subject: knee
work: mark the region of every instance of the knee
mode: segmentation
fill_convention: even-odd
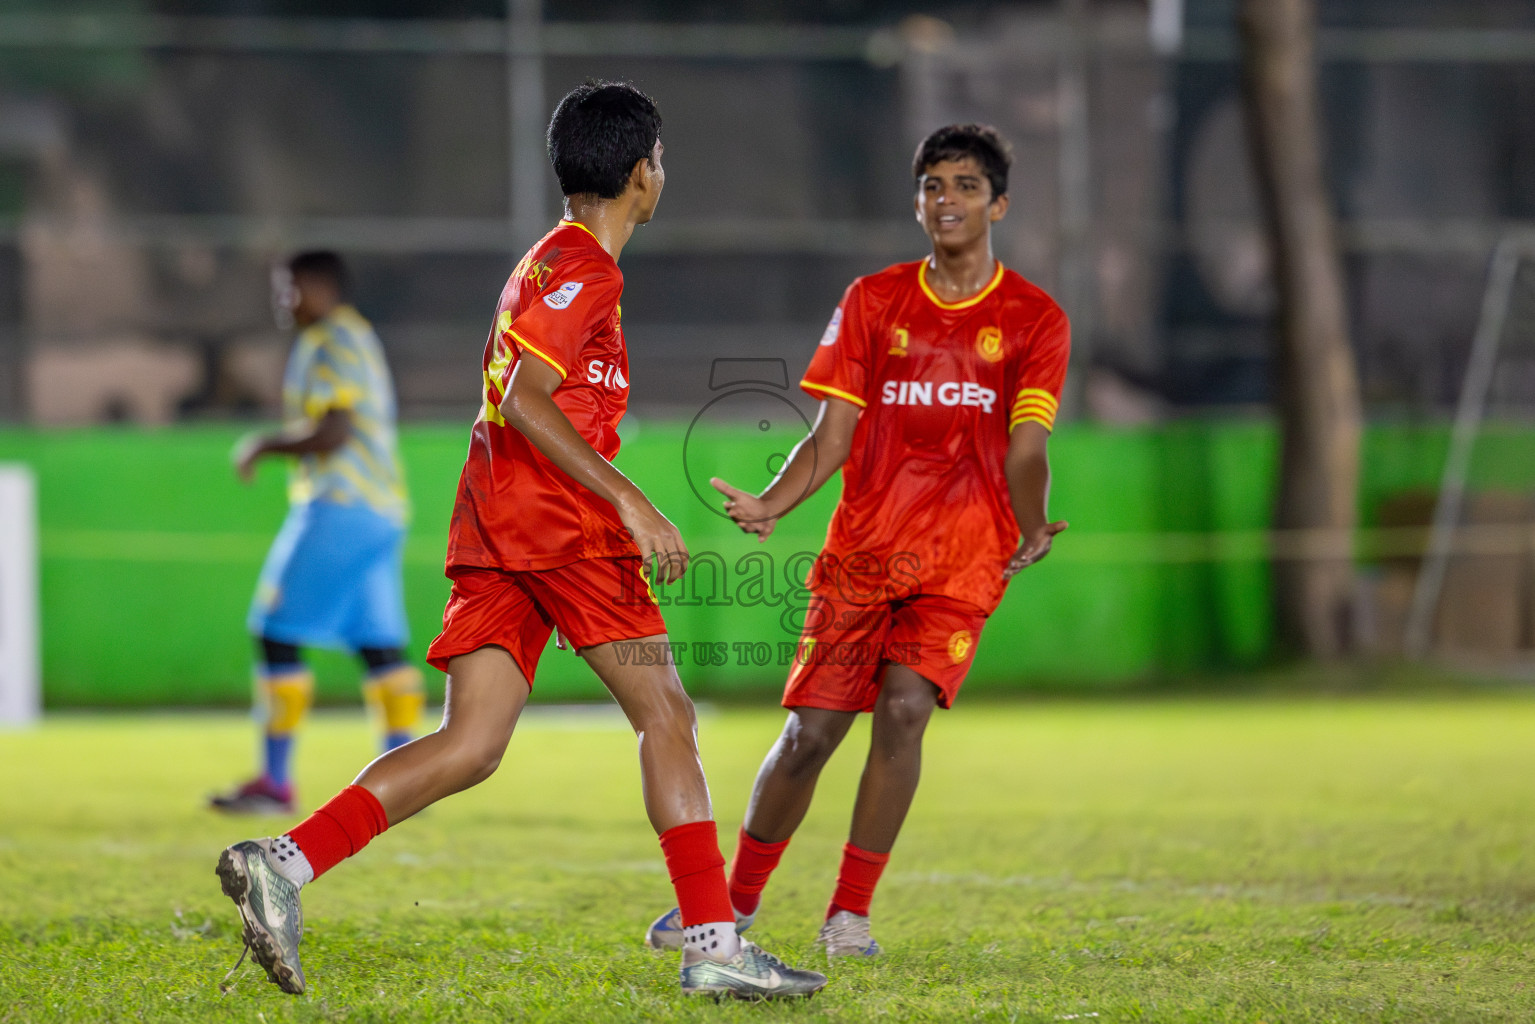
[[[637,734],[654,737],[664,736],[692,744],[696,736],[697,722],[695,707],[678,680],[675,684],[661,691],[653,701],[631,718],[631,724]]]
[[[831,731],[796,720],[786,728],[779,741],[778,764],[792,776],[818,772],[834,753],[841,735],[834,735]]]
[[[451,771],[463,788],[476,785],[490,778],[499,767],[506,748],[506,742],[487,736],[475,736],[459,739],[454,743],[450,757]]]
[[[924,693],[885,694],[875,711],[877,732],[891,740],[902,744],[919,743],[931,716],[935,703],[933,697]]]
[[[505,749],[497,750],[487,747],[467,753],[463,760],[463,773],[468,785],[476,785],[490,778],[498,768]]]

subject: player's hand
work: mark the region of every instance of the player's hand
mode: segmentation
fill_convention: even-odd
[[[678,529],[647,500],[642,497],[632,502],[627,502],[617,508],[621,520],[639,549],[645,569],[649,570],[654,559],[657,574],[651,578],[666,583],[676,582],[686,571],[690,556]]]
[[[265,452],[263,440],[260,436],[252,434],[241,439],[232,451],[231,458],[240,481],[248,485],[253,481],[256,464]]]
[[[1054,537],[1068,528],[1069,523],[1064,520],[1045,524],[1023,537],[1016,553],[1008,561],[1002,573],[1004,579],[1009,579],[1025,568],[1043,559],[1051,549]]]
[[[725,497],[723,505],[727,514],[743,532],[757,535],[760,542],[765,541],[772,533],[780,516],[773,513],[761,498],[739,489],[717,477],[710,480],[711,485]]]

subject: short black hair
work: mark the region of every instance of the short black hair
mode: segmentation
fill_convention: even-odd
[[[663,122],[654,101],[631,83],[589,80],[562,97],[551,118],[547,132],[547,149],[563,195],[592,194],[605,199],[618,198],[627,186],[629,174],[637,161],[650,158]]]
[[[349,295],[350,289],[350,277],[344,262],[337,253],[327,250],[312,250],[299,253],[290,258],[287,264],[290,274],[296,279],[303,277],[321,279],[331,284],[342,297]]]
[[[970,123],[949,125],[938,129],[925,138],[917,149],[913,163],[913,176],[917,185],[930,167],[939,162],[959,160],[968,157],[974,158],[985,174],[991,186],[993,201],[1007,193],[1009,171],[1012,161],[1010,147],[997,130],[988,125]]]

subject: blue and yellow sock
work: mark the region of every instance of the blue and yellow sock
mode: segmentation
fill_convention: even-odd
[[[383,750],[387,752],[411,741],[424,707],[425,699],[422,673],[413,666],[404,663],[373,670],[366,679],[363,688],[368,704],[376,710],[383,723],[384,729]]]
[[[312,672],[300,666],[265,666],[259,669],[257,675],[265,712],[265,731],[264,746],[265,774],[276,785],[283,786],[289,783],[293,735],[312,703],[314,683]]]

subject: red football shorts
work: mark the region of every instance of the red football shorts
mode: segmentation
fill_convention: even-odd
[[[426,661],[445,672],[450,659],[492,644],[508,651],[531,686],[540,656],[556,626],[576,650],[608,642],[664,634],[666,627],[637,557],[586,559],[548,570],[509,572],[485,568],[455,568],[448,572],[453,581],[442,630],[429,647]]]
[[[950,708],[968,671],[987,613],[975,605],[939,595],[919,595],[887,603],[854,604],[824,593],[813,593],[806,614],[806,621],[782,703],[786,708],[811,707],[840,711],[873,711],[887,663],[906,665],[940,689],[939,705]]]

